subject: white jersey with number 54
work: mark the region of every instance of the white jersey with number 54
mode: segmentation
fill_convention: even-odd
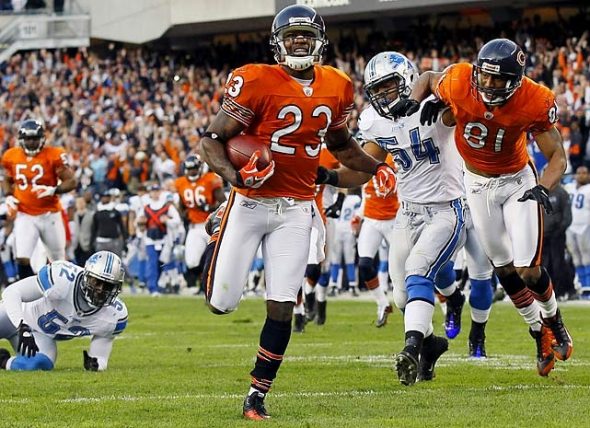
[[[387,119],[379,115],[373,107],[370,106],[361,113],[359,121],[360,137],[362,141],[373,141],[386,151],[392,154],[398,169],[396,176],[398,196],[402,200],[424,204],[451,201],[461,197],[464,193],[462,162],[455,145],[453,137],[455,127],[449,127],[443,124],[441,119],[431,126],[421,126],[420,121],[420,111],[411,116],[396,120]]]

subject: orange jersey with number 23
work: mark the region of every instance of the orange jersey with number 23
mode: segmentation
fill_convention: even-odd
[[[236,190],[248,197],[288,197],[307,200],[313,199],[321,144],[327,131],[345,127],[347,118],[353,106],[353,88],[351,80],[342,72],[330,66],[314,65],[314,80],[307,86],[294,79],[278,65],[250,64],[234,70],[228,78],[222,109],[227,114],[244,125],[246,134],[255,136],[270,147],[275,165],[275,174],[258,189],[245,188]]]
[[[529,161],[526,133],[538,134],[550,130],[558,120],[557,108],[553,94],[550,89],[536,83],[527,77],[523,77],[521,85],[506,103],[491,110],[487,109],[481,98],[471,86],[472,64],[460,63],[448,67],[438,86],[437,96],[452,108],[456,121],[455,140],[459,152],[467,164],[487,174],[493,175],[514,173],[523,169]]]

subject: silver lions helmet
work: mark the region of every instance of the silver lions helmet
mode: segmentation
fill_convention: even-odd
[[[109,251],[98,251],[89,258],[84,267],[83,280],[81,283],[81,289],[85,298],[89,304],[95,307],[101,307],[111,305],[121,291],[124,275],[121,259],[115,254]]]
[[[391,51],[379,53],[372,58],[366,66],[364,74],[364,88],[371,104],[381,117],[394,118],[390,113],[391,108],[402,98],[407,98],[410,94],[419,76],[416,68],[407,57],[397,52]]]

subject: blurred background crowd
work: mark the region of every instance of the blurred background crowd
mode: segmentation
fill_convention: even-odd
[[[183,175],[183,161],[196,151],[201,137],[220,107],[225,80],[232,68],[250,62],[274,63],[268,45],[268,33],[258,33],[245,38],[236,35],[229,40],[182,52],[129,46],[113,43],[87,48],[23,51],[14,55],[0,65],[0,140],[3,152],[15,144],[18,125],[25,118],[41,118],[45,123],[47,144],[65,147],[78,179],[76,194],[69,197],[67,207],[70,221],[98,203],[99,195],[112,194],[124,215],[129,197],[145,191],[146,185],[156,183],[173,195],[175,178]],[[349,127],[356,132],[359,113],[369,104],[363,90],[362,75],[365,64],[372,55],[382,50],[396,50],[408,56],[422,72],[428,70],[441,71],[451,63],[474,60],[478,50],[486,41],[498,37],[508,37],[520,44],[527,54],[526,75],[551,88],[557,96],[560,129],[569,160],[567,173],[571,174],[581,165],[590,166],[590,51],[587,18],[582,14],[565,19],[559,18],[546,23],[538,16],[521,19],[492,27],[472,26],[451,27],[429,23],[417,24],[403,31],[363,31],[361,35],[352,30],[330,33],[330,43],[325,62],[343,70],[353,79],[356,90],[356,107],[349,119]],[[124,216],[122,236],[131,240],[135,232],[135,216]],[[541,170],[544,162],[531,144],[531,153]],[[84,196],[84,202],[75,203],[77,196]]]

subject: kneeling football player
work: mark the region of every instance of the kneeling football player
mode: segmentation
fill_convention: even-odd
[[[92,336],[89,351],[83,350],[83,364],[85,369],[91,371],[102,371],[106,369],[115,337],[123,331],[127,324],[127,309],[123,302],[117,297],[121,290],[124,272],[120,258],[111,251],[99,251],[90,257],[83,268],[66,261],[57,261],[44,266],[37,275],[22,279],[4,290],[0,307],[0,338],[8,339],[17,355],[11,356],[8,350],[0,348],[0,368],[8,370],[53,370],[57,354],[57,341],[70,339],[83,336]]]

